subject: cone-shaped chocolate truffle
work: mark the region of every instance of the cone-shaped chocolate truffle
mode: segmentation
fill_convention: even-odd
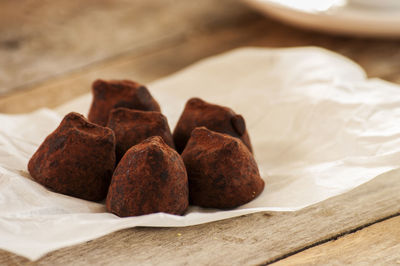
[[[203,126],[213,131],[226,134],[241,139],[252,153],[252,149],[248,133],[247,132],[245,122],[242,116],[234,113],[231,109],[226,107],[208,103],[198,98],[193,98],[188,101],[174,130],[173,137],[177,151],[180,153],[184,150],[185,146],[191,135],[191,133],[194,128]]]
[[[118,108],[112,110],[110,113],[109,120],[107,126],[114,131],[116,138],[116,152],[117,162],[119,161],[128,149],[135,145],[152,136],[161,136],[166,144],[175,149],[171,132],[166,117],[159,112],[149,111],[141,111],[124,108]]]
[[[153,136],[138,144],[129,149],[123,157],[116,168],[112,178],[108,193],[106,202],[107,210],[121,217],[135,216],[159,212],[182,215],[188,207],[188,182],[186,170],[182,159],[178,153],[170,147],[158,136]]]
[[[159,105],[152,96],[146,87],[138,83],[127,80],[113,80],[109,81],[97,80],[92,84],[93,100],[88,117],[91,122],[104,126],[107,124],[109,113],[112,109],[119,107],[147,111],[156,111],[160,112],[160,108]]]
[[[260,177],[257,165],[251,153],[241,141],[226,134],[217,133],[202,127],[194,129],[185,149],[182,154],[183,159],[186,167],[189,180],[189,192],[191,205],[192,204],[204,207],[225,209],[232,208],[242,205],[252,200],[262,192],[264,187],[264,182]]]
[[[56,192],[88,200],[99,201],[105,198],[115,165],[115,137],[112,130],[89,122],[81,115],[77,113],[68,113],[64,118],[56,130],[48,136],[33,155],[28,164],[28,169],[33,179]]]

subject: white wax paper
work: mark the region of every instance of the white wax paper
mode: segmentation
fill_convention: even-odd
[[[139,226],[173,227],[194,225],[261,211],[294,211],[350,190],[382,173],[398,167],[400,160],[400,86],[376,79],[367,79],[363,70],[356,64],[341,56],[318,48],[269,49],[257,48],[246,48],[237,50],[202,61],[176,74],[153,83],[147,86],[159,102],[173,129],[187,99],[196,96],[211,102],[229,106],[245,117],[259,167],[266,184],[264,192],[255,200],[234,210],[222,211],[191,207],[186,216],[177,216],[160,213],[138,217],[121,218],[106,212],[103,204],[90,202],[51,192],[31,179],[27,171],[28,160],[46,136],[56,128],[65,113],[75,111],[87,114],[91,99],[91,95],[86,95],[62,106],[55,111],[46,109],[23,115],[0,115],[0,248],[10,251],[34,260],[53,250],[93,239],[124,228]]]

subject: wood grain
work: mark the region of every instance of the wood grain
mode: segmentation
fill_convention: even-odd
[[[273,264],[273,266],[296,265],[385,265],[400,265],[400,217],[396,217],[391,219],[381,222],[365,228],[352,234],[348,234],[341,238],[307,250]]]
[[[244,7],[239,1],[229,0],[212,1],[158,0],[135,1],[123,0],[89,0],[84,2],[64,0],[55,1],[43,0],[22,0],[18,1],[0,1],[0,94],[19,88],[23,89],[32,84],[44,81],[55,76],[79,69],[85,66],[128,52],[142,53],[154,49],[160,45],[168,46],[169,42],[190,38],[193,32],[200,32],[228,25],[232,28],[246,20],[262,17]]]
[[[0,98],[0,113],[19,113],[28,112],[41,107],[55,107],[82,94],[87,93],[90,89],[90,84],[96,79],[100,77],[105,78],[127,78],[146,83],[174,72],[205,57],[220,53],[243,45],[250,39],[252,35],[263,27],[263,23],[256,23],[253,25],[236,27],[244,33],[240,35],[235,34],[230,30],[219,29],[217,36],[212,33],[204,34],[189,40],[172,42],[166,47],[153,50],[150,52],[143,51],[139,53],[134,51],[117,56],[80,70],[63,75],[33,86],[29,89],[26,89]],[[211,36],[213,41],[210,41]]]
[[[136,228],[125,230],[82,244],[52,252],[36,262],[32,263],[25,259],[4,251],[0,252],[0,264],[53,265],[84,265],[97,262],[106,265],[136,265],[140,264],[165,265],[250,265],[268,263],[285,257],[289,254],[295,253],[318,243],[325,242],[386,217],[400,214],[400,196],[398,192],[400,188],[400,169],[382,175],[363,185],[349,192],[296,212],[278,213],[259,213],[212,223],[183,228]]]

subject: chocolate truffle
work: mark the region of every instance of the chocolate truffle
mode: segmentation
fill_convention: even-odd
[[[167,145],[175,149],[170,129],[168,125],[167,118],[158,112],[150,111],[141,111],[124,108],[118,108],[112,110],[110,113],[109,120],[107,126],[114,131],[116,138],[116,157],[118,162],[128,149],[135,145],[152,136],[161,136]]]
[[[89,122],[81,115],[77,113],[68,113],[61,122],[57,129],[48,136],[33,155],[28,164],[28,169],[33,179],[56,192],[92,201],[99,201],[105,198],[115,165],[115,137],[112,130]]]
[[[109,113],[112,109],[119,107],[124,107],[132,109],[147,111],[156,111],[160,112],[160,108],[159,105],[152,96],[146,87],[135,82],[127,80],[113,80],[109,81],[97,80],[92,84],[93,99],[91,107],[88,115],[89,121],[104,126],[107,124]]]
[[[107,210],[121,217],[135,216],[159,212],[182,215],[188,207],[188,182],[186,170],[182,159],[178,153],[166,144],[160,136],[153,136],[130,148],[123,157],[116,168],[111,181],[106,201]]]
[[[241,141],[226,134],[217,133],[203,127],[194,129],[185,149],[182,154],[182,157],[186,167],[189,180],[189,192],[191,205],[192,204],[204,207],[226,209],[236,207],[251,201],[263,191],[264,183],[260,176],[257,165],[251,153]]]
[[[210,130],[229,135],[240,139],[248,148],[252,153],[252,149],[248,133],[247,132],[245,122],[242,116],[234,113],[231,109],[226,107],[208,103],[198,98],[193,98],[188,101],[174,130],[173,137],[177,151],[181,153],[185,147],[188,140],[189,140],[191,133],[194,128],[204,126]]]

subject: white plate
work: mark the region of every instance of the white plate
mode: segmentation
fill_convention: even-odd
[[[397,4],[390,7],[381,5],[372,5],[370,1],[363,4],[359,4],[360,1],[353,0],[352,2],[344,0],[246,0],[242,0],[251,6],[264,13],[271,16],[300,27],[316,30],[349,35],[390,37],[400,37],[400,8]]]

